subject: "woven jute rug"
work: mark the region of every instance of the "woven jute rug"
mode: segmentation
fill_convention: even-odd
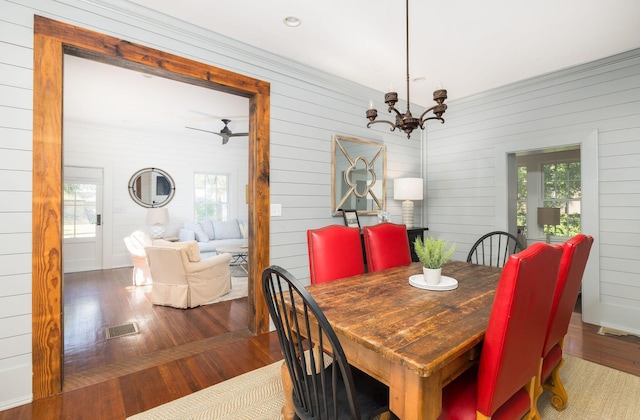
[[[239,419],[255,420],[282,419],[280,412],[284,402],[280,377],[281,361],[247,373],[187,396],[131,417],[130,420],[201,419]],[[549,392],[545,391],[539,400],[538,405],[542,419],[619,420],[625,419],[632,420],[640,419],[640,377],[615,370],[571,356],[566,356],[566,363],[560,372],[569,396],[569,406],[562,412],[557,412],[551,405]]]

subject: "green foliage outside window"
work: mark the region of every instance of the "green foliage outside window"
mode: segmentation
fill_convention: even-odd
[[[557,226],[549,226],[545,227],[545,235],[549,229],[550,235],[560,237],[571,237],[581,232],[581,180],[580,161],[575,162],[556,162],[544,164],[542,168],[543,174],[543,207],[556,207],[560,208],[560,224]]]
[[[526,203],[527,197],[527,170],[526,166],[521,166],[517,168],[518,183],[517,200],[516,206],[517,226],[527,227],[527,207]]]

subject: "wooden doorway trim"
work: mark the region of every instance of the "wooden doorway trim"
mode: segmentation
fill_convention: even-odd
[[[35,15],[34,23],[33,179],[32,262],[32,322],[33,398],[38,399],[61,392],[63,373],[63,341],[62,314],[63,310],[62,233],[62,138],[63,62],[64,54],[70,54],[179,81],[250,98],[249,116],[248,213],[249,235],[249,329],[255,333],[267,332],[269,327],[268,309],[260,292],[261,271],[269,265],[270,196],[269,183],[270,85],[266,82],[74,26]]]

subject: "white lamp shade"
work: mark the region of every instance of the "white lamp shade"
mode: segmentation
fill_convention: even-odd
[[[423,178],[398,178],[394,180],[394,200],[423,200]]]
[[[146,223],[149,225],[159,224],[163,225],[169,222],[169,213],[167,207],[163,207],[159,208],[148,208],[147,213]]]

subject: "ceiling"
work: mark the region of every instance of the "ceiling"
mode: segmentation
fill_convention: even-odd
[[[413,83],[411,90],[411,102],[431,106],[433,90],[440,84],[449,91],[449,100],[463,97],[542,74],[591,61],[640,47],[640,0],[539,0],[535,1],[501,0],[452,0],[448,1],[410,0],[410,79],[425,77],[423,82]],[[401,98],[406,98],[405,2],[398,0],[334,0],[312,1],[290,0],[244,0],[232,1],[186,0],[128,0],[246,43],[384,92],[393,84]],[[294,28],[283,25],[283,18],[295,15],[303,22]],[[381,95],[372,99],[379,104],[384,103]]]
[[[64,70],[64,122],[69,122],[121,128],[129,130],[137,130],[178,133],[192,137],[210,137],[222,142],[221,137],[204,132],[186,129],[186,126],[218,132],[225,126],[220,119],[230,119],[229,127],[233,133],[248,132],[249,99],[164,78],[68,55],[65,55]],[[232,139],[241,139],[246,137],[235,137]]]
[[[449,101],[568,67],[585,63],[640,47],[640,0],[539,0],[535,2],[508,0],[454,0],[448,1],[410,0],[410,57],[411,101],[424,106],[432,106],[432,92],[440,85],[448,90]],[[292,0],[245,0],[230,2],[202,0],[128,0],[135,3],[276,54],[383,92],[393,86],[402,100],[406,98],[405,3],[398,0],[326,0],[319,2]],[[86,65],[108,66],[76,59],[69,65],[65,64],[65,76],[74,82],[65,85],[65,118],[79,119],[91,109],[95,118],[132,125],[137,111],[164,116],[161,123],[177,129],[188,123],[204,129],[219,131],[223,126],[220,118],[231,118],[231,131],[246,131],[248,104],[246,99],[179,84],[180,95],[171,94],[177,83],[122,69],[117,75],[83,67]],[[104,105],[120,93],[127,94],[127,103],[112,107]],[[382,94],[363,100],[363,115],[371,98],[379,110],[384,107]],[[282,19],[293,14],[303,22],[295,28],[285,26]],[[154,88],[136,96],[130,93],[148,84]],[[126,81],[110,81],[112,77],[123,77],[130,72]],[[171,117],[186,112],[183,122]],[[87,103],[90,98],[95,98],[94,104]],[[174,103],[170,110],[167,103]]]

